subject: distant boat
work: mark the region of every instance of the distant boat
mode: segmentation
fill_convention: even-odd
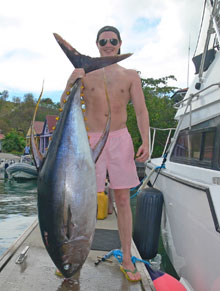
[[[22,180],[26,180],[37,179],[38,173],[36,168],[34,164],[33,163],[32,157],[29,155],[24,155],[26,156],[22,156],[19,162],[12,164],[8,167],[6,168],[6,172],[8,176],[9,179]]]

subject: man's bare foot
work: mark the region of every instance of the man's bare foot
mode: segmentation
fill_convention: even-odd
[[[133,263],[130,261],[128,262],[123,262],[121,266],[120,265],[120,269],[124,274],[127,280],[131,281],[132,282],[137,282],[141,280],[141,276],[139,272],[137,270]]]

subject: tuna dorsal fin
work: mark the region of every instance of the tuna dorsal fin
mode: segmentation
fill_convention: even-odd
[[[111,122],[111,110],[110,101],[107,88],[107,83],[104,68],[103,70],[104,84],[106,97],[108,108],[108,118],[106,122],[105,128],[101,137],[93,149],[92,152],[93,161],[96,163],[105,145],[109,134]]]
[[[39,169],[42,163],[43,159],[43,157],[39,151],[34,138],[34,124],[36,116],[37,111],[39,106],[40,101],[43,94],[43,91],[44,83],[43,81],[42,89],[37,103],[36,106],[34,113],[33,118],[31,125],[31,147],[34,160],[36,168]]]
[[[93,58],[81,54],[59,35],[55,33],[54,32],[54,36],[60,46],[75,68],[84,68],[85,72],[86,73],[99,69],[118,62],[127,58],[133,54],[129,54],[131,53],[125,54],[105,57]]]

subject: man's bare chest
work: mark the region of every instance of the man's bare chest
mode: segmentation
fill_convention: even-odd
[[[96,93],[100,92],[101,93],[104,91],[108,90],[110,95],[120,94],[124,93],[125,95],[129,94],[129,90],[130,86],[129,81],[122,77],[122,76],[115,74],[115,76],[113,75],[100,75],[87,78],[85,78],[85,91],[92,93]]]

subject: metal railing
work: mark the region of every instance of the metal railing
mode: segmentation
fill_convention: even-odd
[[[159,131],[167,131],[167,136],[166,140],[161,157],[163,157],[167,149],[172,132],[176,130],[176,128],[158,128],[150,127],[149,140],[150,149],[150,153],[149,160],[151,159],[154,149],[155,141],[156,137],[156,133]],[[151,131],[153,131],[152,136],[152,142],[151,139]]]

